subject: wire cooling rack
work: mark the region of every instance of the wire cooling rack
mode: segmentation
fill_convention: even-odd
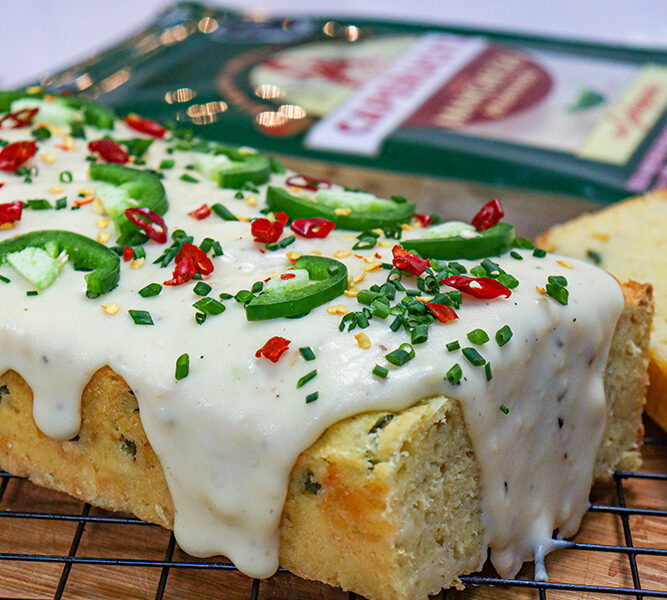
[[[243,576],[228,561],[193,559],[180,551],[172,534],[155,525],[105,512],[61,494],[42,489],[0,470],[0,600],[123,599],[153,598],[163,600],[170,598],[243,599],[249,600],[319,598],[327,600],[352,600],[357,597],[324,585],[302,580],[281,569],[272,579],[260,581]],[[547,557],[547,565],[553,580],[545,583],[532,580],[532,566],[526,566],[516,579],[501,579],[490,572],[461,577],[466,591],[442,591],[441,600],[456,600],[464,598],[530,598],[550,599],[613,598],[667,598],[667,500],[667,472],[616,472],[613,481],[601,495],[605,502],[597,503],[595,497],[576,540],[567,547]],[[663,471],[667,456],[667,436],[646,437],[644,449],[645,464]],[[619,543],[595,543],[601,530],[607,538],[616,534]],[[592,581],[587,574],[592,564],[605,566]],[[660,506],[639,507],[647,501]]]

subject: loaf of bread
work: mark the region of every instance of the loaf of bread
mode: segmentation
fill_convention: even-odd
[[[477,570],[486,558],[478,468],[458,402],[444,397],[426,399],[399,413],[370,412],[338,422],[301,455],[293,468],[280,528],[280,564],[296,574],[352,590],[372,600],[416,600],[456,584],[459,576]],[[0,467],[47,487],[62,491],[101,507],[133,513],[142,519],[171,528],[175,511],[161,466],[144,433],[135,396],[121,377],[106,366],[93,375],[82,396],[82,425],[76,440],[57,441],[39,432],[32,418],[32,394],[29,383],[13,370],[0,375]],[[645,396],[648,343],[652,310],[651,286],[630,282],[624,285],[625,308],[616,326],[604,379],[607,402],[607,424],[594,471],[597,479],[607,478],[616,469],[634,469],[640,464],[641,418]]]
[[[650,381],[647,398],[646,412],[667,431],[667,190],[659,190],[646,195],[626,200],[594,213],[586,214],[566,223],[554,227],[536,239],[539,246],[549,251],[586,260],[608,271],[621,280],[630,278],[653,284],[655,296],[655,315],[651,337],[649,375]]]

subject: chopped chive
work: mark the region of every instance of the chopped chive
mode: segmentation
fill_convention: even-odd
[[[245,304],[247,303],[254,297],[252,293],[248,290],[240,290],[234,297],[235,300],[240,303]]]
[[[501,412],[506,415],[509,413],[509,408],[507,407],[503,404],[501,404],[499,408]]]
[[[549,276],[548,279],[548,283],[565,287],[568,285],[567,279],[563,276]]]
[[[49,201],[45,199],[30,199],[26,201],[28,209],[35,210],[46,210],[53,209],[53,207]]]
[[[193,291],[196,295],[201,296],[207,296],[211,290],[211,286],[204,282],[200,281],[194,286]]]
[[[469,362],[475,366],[482,366],[487,362],[479,353],[476,349],[470,347],[468,348],[463,348],[462,351],[463,354]]]
[[[497,273],[498,274],[502,273],[502,270],[498,264],[488,258],[484,258],[480,264],[481,267],[484,268],[487,273],[492,276]]]
[[[5,283],[10,283],[11,281],[10,279],[4,276],[0,275],[0,281],[4,282]]]
[[[159,165],[159,169],[170,169],[174,167],[175,163],[175,161],[171,159],[162,159]]]
[[[400,328],[403,323],[403,319],[399,314],[390,325],[390,329],[395,332],[397,332]]]
[[[509,325],[505,325],[496,332],[495,337],[497,344],[501,347],[505,345],[513,337],[513,333]]]
[[[488,361],[485,365],[485,372],[487,381],[489,381],[491,380],[493,376],[492,377],[491,363],[489,362]]]
[[[199,247],[204,253],[208,253],[211,249],[214,241],[211,237],[207,237],[202,240],[202,241]]]
[[[316,368],[299,379],[296,385],[297,390],[298,389],[302,387],[310,381],[317,376],[317,370]]]
[[[55,200],[55,210],[59,210],[64,209],[67,207],[67,197],[62,197]]]
[[[238,221],[238,218],[229,211],[225,206],[220,203],[214,203],[211,208],[219,217],[226,221]]]
[[[275,174],[285,174],[285,168],[281,162],[273,157],[269,157],[269,161],[270,171]]]
[[[128,312],[135,324],[140,325],[153,325],[154,323],[150,314],[148,311],[140,310],[134,310],[130,309]]]
[[[234,196],[236,200],[237,199],[242,200],[244,199],[244,195],[242,191],[237,191]]]
[[[535,248],[533,251],[533,256],[540,258],[542,258],[546,256],[547,252],[544,250],[539,248]]]
[[[489,341],[489,337],[487,333],[482,329],[478,328],[467,333],[467,337],[470,342],[478,345],[482,345]]]
[[[551,283],[546,284],[546,291],[548,295],[563,305],[567,305],[568,303],[569,292],[564,286],[557,284]]]
[[[61,171],[59,174],[59,178],[60,182],[65,183],[71,183],[73,179],[72,173],[70,171],[66,170],[65,171]]]
[[[197,324],[201,325],[206,321],[207,315],[204,313],[199,312],[195,313],[195,320]]]
[[[139,295],[145,298],[159,295],[162,289],[162,285],[157,283],[152,283],[139,290]]]
[[[306,361],[311,361],[315,359],[316,357],[314,353],[311,348],[307,346],[308,347],[303,347],[299,348],[299,351],[303,357]]]
[[[216,315],[220,314],[226,310],[226,307],[221,303],[213,298],[209,297],[204,297],[199,300],[193,304],[194,308],[208,315]]]
[[[462,370],[459,364],[455,363],[446,373],[446,377],[450,384],[454,385],[458,383],[462,376]]]
[[[310,403],[316,401],[319,397],[319,392],[317,391],[307,395],[305,401],[306,403]]]
[[[219,241],[215,240],[212,245],[212,249],[214,254],[214,256],[222,256],[223,254],[223,250],[221,245]]]
[[[38,291],[34,290],[30,290],[32,291],[26,291],[26,296],[36,296],[38,295]]]
[[[533,250],[535,247],[533,243],[529,239],[522,237],[518,237],[514,239],[512,244],[514,248]]]
[[[384,356],[391,364],[398,366],[402,366],[410,360],[414,358],[415,354],[414,350],[410,344],[404,343],[397,349]]]
[[[50,138],[52,134],[48,128],[44,127],[39,127],[31,131],[31,135],[36,139],[42,141]]]
[[[181,380],[188,376],[189,372],[189,356],[186,352],[177,358],[175,372],[175,380]]]
[[[460,343],[456,340],[446,344],[446,349],[450,352],[460,349]]]
[[[523,260],[523,256],[514,250],[513,249],[510,253],[510,257],[511,256],[515,259],[519,260]]]
[[[424,343],[428,340],[428,326],[425,324],[419,324],[412,330],[411,335],[411,341],[413,345]]]
[[[219,297],[221,300],[228,300],[234,297],[232,294],[226,293],[221,293],[220,292]]]
[[[258,294],[259,293],[263,290],[264,284],[262,281],[256,281],[258,282],[254,282],[251,288],[251,292],[254,294]]]
[[[179,179],[186,182],[193,183],[199,183],[199,180],[186,173],[183,173],[180,177]]]
[[[372,371],[372,374],[377,376],[381,378],[386,378],[388,374],[388,369],[380,365],[376,364]]]
[[[136,259],[145,258],[146,254],[145,250],[143,246],[139,245],[139,246],[134,247],[134,258]]]
[[[519,281],[515,277],[508,273],[502,273],[497,277],[497,281],[506,287],[512,289],[519,285]]]

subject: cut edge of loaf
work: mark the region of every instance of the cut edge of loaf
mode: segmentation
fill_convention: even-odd
[[[391,416],[384,412],[364,413],[331,426],[315,444],[301,454],[293,469],[281,527],[281,564],[301,576],[334,584],[376,600],[416,600],[458,583],[458,576],[478,569],[485,558],[478,468],[457,401],[437,396]],[[62,442],[48,438],[37,429],[32,418],[32,390],[19,374],[9,371],[0,376],[0,467],[41,485],[68,493],[103,508],[132,512],[140,518],[170,528],[173,523],[173,505],[162,470],[141,426],[136,398],[123,379],[107,366],[95,373],[82,395],[82,428],[76,440]],[[652,307],[650,286],[632,282],[623,285],[625,306],[614,333],[605,379],[609,419],[595,468],[596,478],[609,476],[615,468],[636,468],[640,463],[641,418],[646,380],[648,337]]]

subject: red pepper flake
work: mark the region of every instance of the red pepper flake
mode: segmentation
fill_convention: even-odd
[[[126,125],[135,130],[161,139],[166,133],[166,128],[154,121],[146,118],[143,118],[136,114],[133,113],[125,117],[122,118]]]
[[[186,242],[181,248],[175,258],[175,262],[176,266],[173,272],[173,279],[164,282],[164,285],[174,286],[183,284],[189,281],[197,274],[208,275],[213,271],[213,264],[207,255],[198,247]]]
[[[197,209],[187,214],[198,220],[203,220],[210,216],[211,212],[211,208],[205,203]]]
[[[292,231],[305,238],[311,239],[314,238],[325,238],[335,227],[335,223],[327,219],[320,217],[315,217],[313,218],[301,218],[293,221],[290,227]]]
[[[429,263],[429,259],[423,259],[414,254],[410,254],[399,245],[396,245],[391,249],[394,257],[392,264],[399,269],[418,276],[424,272]]]
[[[0,187],[1,189],[4,185],[4,182],[0,182]]]
[[[429,226],[433,220],[433,216],[431,215],[417,213],[413,215],[417,218],[417,219],[421,225],[424,228]]]
[[[37,113],[39,109],[35,108],[31,109],[26,108],[15,112],[6,114],[0,118],[0,128],[2,128],[5,121],[12,121],[13,123],[12,128],[19,128],[31,124],[32,120]]]
[[[254,238],[254,241],[264,243],[272,243],[277,242],[282,234],[284,226],[287,222],[289,218],[285,213],[281,212],[275,214],[277,220],[273,222],[265,218],[259,218],[252,221],[251,226],[251,231]]]
[[[481,232],[497,224],[504,215],[504,212],[498,199],[494,199],[484,205],[472,219],[471,223],[477,231]]]
[[[20,220],[22,215],[23,203],[20,201],[15,201],[15,202],[0,204],[0,225],[8,223],[12,223]]]
[[[128,152],[121,146],[111,139],[104,138],[102,139],[89,142],[88,147],[91,152],[96,152],[106,161],[119,164],[123,164],[129,161],[129,157]]]
[[[280,275],[280,279],[283,280],[287,280],[292,279],[296,277],[296,275],[292,273],[285,273]]]
[[[435,303],[426,303],[427,308],[429,309],[432,314],[436,317],[438,321],[445,323],[459,318],[454,309],[446,305]]]
[[[134,251],[132,247],[126,245],[124,246],[123,255],[123,260],[126,262],[133,260],[134,256]]]
[[[79,207],[89,204],[95,200],[95,196],[91,195],[87,196],[83,196],[85,197],[75,199],[74,204]]]
[[[167,227],[163,218],[155,212],[143,207],[127,208],[124,213],[128,220],[136,226],[142,229],[147,236],[152,240],[158,243],[165,243],[167,240]],[[159,229],[154,226],[158,225]]]
[[[9,171],[13,171],[20,167],[32,157],[35,155],[37,149],[35,141],[19,141],[8,144],[0,150],[0,170]]]
[[[327,188],[331,188],[331,181],[325,178],[315,178],[302,174],[298,174],[290,177],[285,181],[286,185],[299,188],[315,191],[322,187]]]
[[[258,350],[254,355],[258,358],[263,357],[275,363],[288,348],[291,341],[278,336],[274,336],[265,343],[263,347]]]
[[[490,299],[503,295],[508,298],[511,294],[511,291],[495,279],[488,277],[479,277],[475,278],[461,275],[457,275],[441,279],[441,283],[451,286],[460,291],[480,299]]]

